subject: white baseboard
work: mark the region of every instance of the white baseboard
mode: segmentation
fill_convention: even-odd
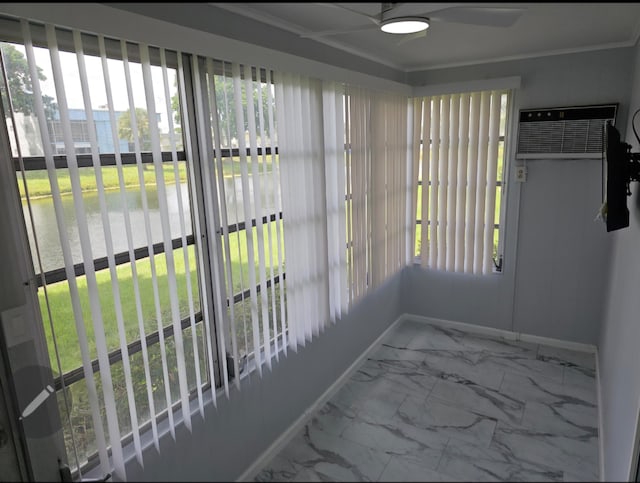
[[[383,338],[401,322],[402,316],[394,321],[344,372],[311,406],[304,411],[302,415],[283,432],[254,462],[246,471],[241,474],[237,481],[253,481],[255,477],[269,461],[279,453],[290,441],[308,422],[312,417],[340,388],[356,371],[362,363],[372,352],[378,348]]]
[[[509,340],[529,342],[534,343],[577,351],[591,353],[596,353],[596,346],[594,345],[539,336],[490,327],[423,316],[406,313],[400,316],[399,320],[405,321],[412,320],[410,321],[422,322],[438,326],[452,328],[467,332],[494,336]]]
[[[597,392],[598,414],[598,432],[599,454],[599,481],[603,482],[605,481],[604,460],[604,442],[603,437],[602,396],[600,379],[599,360],[599,354],[596,348],[596,388]]]

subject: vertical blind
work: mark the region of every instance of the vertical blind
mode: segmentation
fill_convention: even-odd
[[[71,403],[67,401],[70,437],[78,471],[92,452],[97,452],[102,471],[126,480],[124,438],[129,434],[138,463],[143,466],[141,434],[149,427],[155,447],[160,452],[158,421],[165,414],[171,436],[175,438],[174,409],[180,408],[185,427],[192,429],[190,401],[196,398],[200,416],[205,418],[203,390],[209,382],[214,405],[218,386],[229,396],[232,383],[240,390],[240,376],[272,370],[272,360],[306,345],[328,325],[342,319],[353,304],[407,263],[408,207],[407,159],[408,101],[406,97],[177,52],[21,21],[24,50],[33,88],[33,103],[62,260],[60,283],[67,287],[72,320],[65,320],[57,308],[45,301],[54,344],[72,321],[79,352],[76,370],[81,374],[70,385],[85,385],[92,436],[76,442]],[[48,115],[40,72],[43,51],[48,58],[59,120]],[[78,108],[84,113],[89,141],[81,150],[72,132]],[[68,388],[65,378],[72,357],[60,351],[56,368],[64,397]],[[90,200],[84,188],[89,178],[96,188],[98,221],[88,215]],[[59,186],[69,177],[73,218],[69,221],[69,200]],[[55,289],[39,265],[44,296]],[[63,148],[57,146],[50,127],[53,121],[62,132]],[[103,113],[109,121],[109,131],[100,133],[94,128]],[[42,234],[34,222],[36,250],[52,249],[37,244]],[[108,173],[118,179],[112,193],[105,180]],[[88,225],[89,219],[100,228],[97,236]],[[129,137],[123,145],[123,126]],[[72,104],[79,94],[81,107]],[[105,152],[105,135],[111,148]],[[71,81],[77,71],[78,86]]]
[[[414,147],[414,168],[413,213],[418,213],[417,204],[421,203],[421,223],[417,225],[421,264],[434,269],[479,274],[492,272],[493,241],[495,221],[498,154],[502,98],[506,95],[506,91],[483,91],[427,97],[414,100],[414,131],[417,137],[421,130],[422,149],[417,141]],[[417,194],[421,183],[421,197]]]
[[[343,105],[341,88],[336,84],[317,80],[293,74],[281,73],[276,84],[277,115],[282,186],[286,186],[282,199],[285,234],[285,250],[287,254],[287,293],[290,348],[296,350],[298,344],[303,346],[321,331],[330,320],[334,322],[342,316],[347,307],[344,154]]]
[[[195,376],[197,388],[202,385],[201,362],[198,346],[203,344],[211,351],[209,340],[197,340],[195,300],[199,299],[199,284],[191,284],[195,264],[187,239],[190,222],[188,193],[182,193],[176,144],[179,136],[173,124],[166,51],[155,49],[154,56],[161,59],[152,66],[148,45],[133,46],[121,40],[119,56],[107,55],[104,37],[91,37],[91,49],[99,55],[84,55],[86,36],[77,31],[71,32],[73,43],[69,45],[69,32],[45,25],[47,62],[50,66],[60,124],[64,138],[64,167],[55,160],[41,84],[43,57],[37,58],[31,31],[42,29],[21,20],[24,50],[33,89],[34,113],[36,117],[64,265],[65,279],[72,308],[75,334],[80,351],[83,378],[74,384],[85,384],[92,421],[92,441],[84,441],[86,447],[78,459],[78,448],[70,448],[78,467],[95,446],[103,473],[115,472],[117,478],[126,479],[121,437],[130,432],[137,461],[143,465],[140,428],[150,418],[154,446],[159,449],[156,416],[178,401],[186,428],[191,429],[189,404],[190,380]],[[95,129],[88,129],[91,175],[80,165],[72,132],[70,100],[79,95],[88,126],[95,126],[96,101],[91,98],[105,96],[105,109],[110,120],[114,162],[104,163]],[[118,100],[127,102],[134,158],[124,163],[120,147],[113,88],[115,84],[125,87]],[[88,178],[96,185],[101,234],[90,232],[87,210],[90,195],[82,192]],[[62,319],[57,307],[48,307],[52,335],[67,338],[69,320]],[[116,170],[118,196],[108,204],[104,178],[109,170]],[[59,183],[68,177],[70,181],[74,221],[70,221]],[[163,146],[169,145],[169,160],[163,158],[158,122],[148,121],[158,119],[161,113],[168,117]],[[125,169],[136,168],[139,186],[135,189],[125,185]],[[159,338],[160,364],[150,354],[151,332]],[[106,254],[108,276],[94,268],[103,249]],[[56,372],[63,375],[70,356],[58,353]],[[178,293],[186,293],[188,301],[187,316],[183,321]],[[69,69],[78,73],[80,93],[72,92]],[[183,334],[185,321],[193,338],[187,356]],[[146,246],[136,246],[133,233],[136,229],[143,233]],[[141,348],[134,364],[129,354],[132,344],[140,344]],[[142,300],[142,287],[151,284],[151,300]],[[126,252],[117,254],[113,244],[126,240]],[[154,319],[143,316],[143,306],[153,305]],[[171,435],[175,438],[173,411],[167,410]],[[52,290],[43,274],[42,283],[45,295]],[[95,82],[96,71],[89,72],[89,65],[98,70],[103,85]],[[175,272],[179,254],[185,274]],[[132,49],[137,50],[135,65],[127,59]],[[147,260],[137,261],[141,248],[149,254]],[[136,226],[132,219],[134,212],[142,219],[142,226]],[[152,219],[149,206],[152,201],[158,216]],[[116,351],[123,367],[110,360]],[[71,438],[78,441],[74,425],[70,423]],[[113,308],[115,323],[107,318],[109,307]],[[174,185],[175,194],[168,194],[167,182]],[[202,392],[198,389],[198,400],[202,416]],[[141,266],[148,267],[150,274],[140,275]],[[65,39],[65,51],[59,48],[59,38]],[[53,246],[41,246],[37,251],[54,250]],[[181,247],[174,252],[175,234]],[[120,259],[124,256],[130,263],[123,267]],[[208,367],[213,381],[213,364],[209,361]],[[114,79],[114,68],[118,70],[119,84]],[[66,395],[65,379],[62,375],[62,391]],[[123,286],[133,288],[132,294],[122,290]],[[142,141],[147,141],[144,160]],[[109,40],[110,51],[114,51],[114,41]],[[116,343],[112,342],[113,329],[117,334]],[[35,239],[42,235],[35,226]],[[103,289],[105,276],[110,289]],[[94,83],[89,83],[89,74],[93,74]],[[171,211],[177,202],[177,213]],[[143,90],[144,100],[137,94]],[[97,359],[98,371],[93,370]],[[79,253],[72,252],[79,245]]]
[[[347,224],[349,251],[349,262],[348,273],[351,303],[357,301],[371,289],[376,287],[407,263],[406,245],[409,228],[407,223],[408,195],[410,188],[407,182],[407,156],[409,149],[407,138],[407,117],[408,101],[406,97],[351,86],[347,86],[347,143],[349,147],[346,168],[349,197]]]
[[[281,211],[279,168],[280,163],[276,154],[274,99],[272,72],[266,69],[214,60],[210,58],[194,57],[193,62],[197,116],[207,211],[212,222],[209,227],[212,259],[214,302],[218,324],[218,343],[220,352],[231,357],[221,357],[222,380],[228,396],[230,374],[240,374],[240,362],[248,359],[261,377],[264,365],[271,370],[273,356],[280,358],[279,346],[286,346],[288,327],[284,299],[284,255],[282,226],[279,215]],[[237,156],[222,158],[223,151],[231,152],[237,142]],[[243,305],[248,303],[248,311],[233,302],[238,292]],[[234,380],[239,389],[239,377]],[[241,267],[233,267],[237,260]]]

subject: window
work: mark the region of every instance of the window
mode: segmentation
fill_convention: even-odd
[[[203,418],[205,390],[215,401],[219,390],[227,393],[252,371],[261,376],[273,361],[307,343],[330,323],[339,320],[356,300],[401,268],[406,261],[406,160],[407,98],[284,73],[97,36],[47,25],[5,19],[12,32],[0,45],[7,82],[3,84],[4,118],[13,139],[11,147],[37,280],[40,304],[70,464],[78,474],[95,465],[124,479],[127,451],[133,451],[142,464],[142,433],[159,448],[159,421],[165,418],[174,434],[173,409],[181,408],[185,426],[191,430],[191,403],[196,403]]]
[[[504,182],[504,157],[506,118],[509,91],[483,91],[428,97],[414,100],[414,126],[418,141],[414,146],[414,212],[416,216],[415,255],[423,266],[441,270],[480,274],[502,270],[501,211]]]
[[[16,160],[28,227],[40,289],[39,296],[51,358],[60,405],[69,415],[65,429],[65,441],[72,466],[81,466],[96,451],[105,460],[108,446],[116,463],[122,462],[120,435],[131,434],[139,449],[139,426],[150,421],[155,426],[155,417],[196,388],[201,372],[206,380],[206,360],[200,356],[207,344],[204,338],[192,229],[186,162],[178,127],[171,125],[177,110],[170,105],[176,94],[176,53],[153,51],[154,56],[169,57],[173,67],[167,67],[166,58],[154,64],[128,60],[129,45],[74,33],[72,46],[63,44],[67,32],[46,26],[46,48],[34,46],[31,33],[36,37],[42,28],[24,23],[25,44],[2,44],[3,54],[21,62],[22,74],[28,73],[32,96],[25,96],[25,90],[12,88],[11,79],[19,74],[8,69],[10,91],[13,107],[17,133],[14,152],[27,145],[27,155]],[[165,140],[162,156],[143,156],[141,151],[154,135]],[[133,141],[135,152],[126,157],[119,147]],[[154,109],[161,118],[152,126],[146,113]],[[98,55],[84,55],[85,45],[101,50]],[[112,52],[121,47],[122,56],[106,56],[106,44]],[[155,91],[154,103],[144,96],[145,88]],[[127,113],[135,111],[135,117],[122,122]],[[38,136],[28,128],[38,126]]]
[[[100,463],[104,471],[124,475],[123,445],[131,443],[141,461],[141,433],[150,430],[157,445],[159,419],[168,418],[173,433],[173,408],[180,405],[186,415],[190,399],[197,399],[203,415],[203,391],[223,387],[228,394],[230,380],[237,382],[248,369],[262,369],[286,342],[284,243],[275,121],[273,72],[198,57],[21,21],[24,42],[0,43],[9,86],[3,90],[5,104],[13,107],[4,117],[12,136],[12,149],[39,289],[39,297],[62,419],[69,463],[76,472]]]

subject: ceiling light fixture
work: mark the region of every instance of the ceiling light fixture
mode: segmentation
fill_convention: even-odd
[[[385,20],[381,23],[380,27],[383,32],[395,34],[407,34],[419,32],[425,30],[429,27],[429,22],[427,18],[421,17],[398,17]]]

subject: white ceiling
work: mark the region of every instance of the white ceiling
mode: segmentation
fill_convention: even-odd
[[[210,3],[212,5],[288,31],[305,38],[309,36],[314,40],[406,72],[426,69],[583,51],[634,45],[640,33],[640,3],[393,3],[393,15],[424,15],[432,19],[427,35],[398,43],[404,37],[381,32],[371,19],[362,14],[373,16],[381,13],[381,3]],[[521,9],[518,19],[510,26],[474,25],[437,19],[460,11],[459,7],[481,7]],[[344,30],[344,34],[313,36],[316,32]],[[481,21],[481,11],[471,15],[471,21]]]

